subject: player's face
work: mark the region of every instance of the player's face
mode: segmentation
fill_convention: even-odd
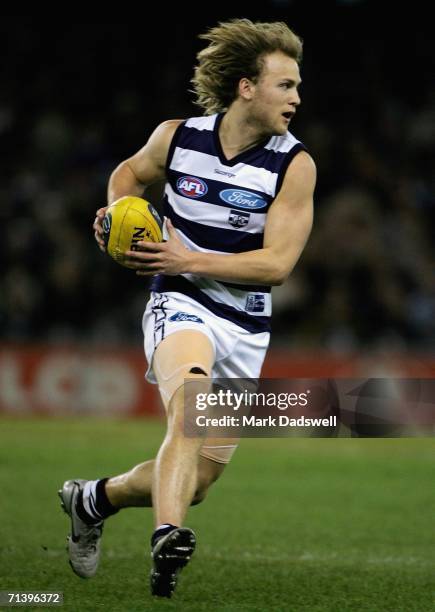
[[[297,61],[278,51],[265,56],[263,69],[254,87],[251,108],[251,118],[262,126],[262,131],[270,134],[279,135],[285,134],[300,102],[298,87],[301,81],[299,69]]]

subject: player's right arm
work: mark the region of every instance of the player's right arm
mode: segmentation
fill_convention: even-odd
[[[110,176],[107,195],[108,205],[97,210],[93,226],[95,238],[100,249],[105,253],[102,224],[107,208],[111,203],[126,195],[142,196],[145,187],[165,178],[165,168],[170,145],[176,129],[183,120],[169,120],[159,125],[150,137],[146,144],[133,156],[120,163]]]

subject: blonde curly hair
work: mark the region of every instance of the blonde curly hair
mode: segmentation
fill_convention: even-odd
[[[198,38],[209,41],[208,46],[197,54],[198,63],[191,81],[193,85],[193,92],[196,96],[196,104],[202,107],[208,115],[227,110],[237,95],[237,86],[241,78],[245,77],[249,78],[255,82],[261,73],[263,66],[263,59],[265,55],[279,50],[299,63],[302,59],[302,40],[283,22],[253,22],[248,19],[234,19],[227,22],[222,22]]]

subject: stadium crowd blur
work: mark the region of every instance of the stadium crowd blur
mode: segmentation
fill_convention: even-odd
[[[332,350],[360,350],[386,345],[399,349],[428,350],[435,340],[434,242],[435,206],[434,192],[435,104],[430,57],[433,53],[428,24],[421,22],[421,31],[409,29],[400,47],[395,44],[397,31],[372,21],[363,3],[337,3],[329,28],[323,30],[297,2],[266,2],[261,12],[223,12],[190,19],[180,26],[176,19],[166,24],[164,36],[153,41],[143,31],[143,24],[66,24],[51,31],[37,28],[29,19],[6,18],[1,27],[3,60],[0,112],[0,136],[3,151],[0,212],[2,235],[0,246],[3,272],[0,282],[0,328],[2,340],[95,343],[141,343],[140,317],[147,297],[147,282],[116,264],[96,248],[91,227],[96,209],[104,204],[107,180],[115,165],[141,147],[153,129],[162,120],[201,114],[188,90],[194,58],[201,45],[195,36],[221,19],[245,16],[255,20],[286,20],[305,40],[301,93],[303,104],[290,130],[307,145],[318,166],[315,225],[308,245],[288,283],[274,290],[274,344],[289,347],[322,347]],[[148,197],[158,204],[156,189]]]

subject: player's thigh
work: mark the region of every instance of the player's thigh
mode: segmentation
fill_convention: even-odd
[[[198,390],[200,381],[204,380],[206,384],[210,384],[212,369],[215,357],[214,347],[209,337],[205,334],[196,330],[185,329],[172,333],[160,342],[154,353],[153,360],[153,367],[163,402],[167,410],[172,399],[176,393],[181,394],[185,379],[198,379]]]

